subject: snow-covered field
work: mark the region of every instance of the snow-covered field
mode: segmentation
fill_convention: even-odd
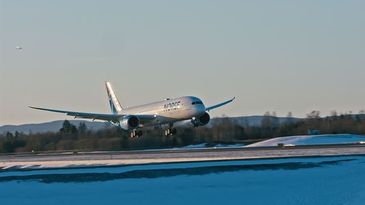
[[[328,135],[308,135],[298,136],[280,137],[248,145],[246,146],[249,147],[259,147],[272,146],[276,146],[281,143],[285,145],[304,145],[333,144],[354,143],[360,142],[364,142],[365,140],[365,136],[358,135],[344,134],[330,134]]]
[[[355,156],[346,157],[306,158],[220,162],[186,163],[104,168],[25,171],[7,172],[0,172],[0,194],[1,204],[89,204],[185,204],[301,204],[364,204],[365,198],[365,157]]]

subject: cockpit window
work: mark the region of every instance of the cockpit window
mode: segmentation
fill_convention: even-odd
[[[192,102],[192,105],[200,104],[204,104],[200,101],[196,101]]]

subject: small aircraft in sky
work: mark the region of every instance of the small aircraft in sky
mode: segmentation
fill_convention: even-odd
[[[125,130],[130,131],[130,137],[139,137],[143,135],[142,128],[149,127],[167,127],[164,132],[165,136],[173,135],[177,133],[174,123],[181,121],[190,120],[194,127],[203,126],[209,123],[210,119],[208,112],[212,110],[232,102],[236,97],[226,101],[212,106],[206,107],[199,98],[192,96],[187,96],[170,99],[170,97],[162,101],[126,108],[122,107],[114,91],[110,82],[105,82],[111,114],[78,112],[35,107],[29,106],[30,108],[40,110],[61,113],[78,118],[97,120],[107,121]]]
[[[16,46],[15,49],[20,50],[24,49],[20,46]]]

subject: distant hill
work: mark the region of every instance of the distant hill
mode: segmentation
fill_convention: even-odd
[[[47,122],[43,123],[33,124],[13,125],[8,125],[0,126],[0,135],[1,133],[12,132],[16,132],[14,131],[22,132],[27,134],[31,132],[34,133],[55,132],[59,131],[59,130],[62,126],[64,120],[60,120],[58,121]],[[89,129],[93,130],[97,130],[105,127],[108,125],[104,122],[95,122],[79,120],[70,120],[70,121],[73,125],[77,126],[82,122],[84,122],[88,128]]]
[[[56,132],[62,127],[63,120],[58,120],[60,121],[56,121],[34,124],[12,125],[8,125],[0,126],[0,134],[8,132],[14,132],[16,131],[26,133],[26,134],[31,132],[33,133]],[[233,121],[236,124],[243,126],[260,126],[261,122],[264,117],[262,116],[244,116],[240,117],[230,117],[229,119]],[[77,127],[83,121],[89,129],[94,130],[98,130],[107,127],[109,123],[101,122],[95,122],[79,120],[68,120]],[[299,120],[298,118],[277,117],[281,125],[282,123],[295,122]],[[213,118],[210,123],[211,124],[218,123],[226,118]]]
[[[237,124],[243,126],[260,126],[264,116],[244,116],[242,117],[231,117],[230,119]],[[297,122],[301,119],[292,117],[291,118],[287,117],[269,117],[273,120],[275,118],[277,118],[280,125],[281,124]],[[217,118],[217,120],[219,119],[221,118]]]

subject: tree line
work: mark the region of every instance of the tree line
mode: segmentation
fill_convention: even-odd
[[[328,117],[320,117],[319,111],[313,111],[304,119],[299,120],[290,116],[287,117],[285,122],[280,122],[278,117],[275,114],[265,113],[259,125],[243,125],[234,121],[233,118],[225,117],[214,120],[209,126],[194,128],[185,127],[179,128],[176,135],[167,137],[163,136],[162,131],[158,129],[154,129],[146,130],[144,135],[139,138],[130,138],[128,132],[116,127],[111,127],[95,131],[89,130],[84,123],[80,123],[77,127],[66,120],[58,132],[36,133],[31,133],[27,134],[19,132],[0,134],[0,153],[27,152],[62,151],[68,150],[79,151],[123,150],[165,148],[186,146],[194,144],[207,143],[208,146],[220,143],[228,144],[231,143],[243,143],[245,144],[275,137],[307,134],[309,130],[316,130],[323,134],[335,134],[344,133],[365,135],[365,114],[344,114],[338,115],[335,113]]]

